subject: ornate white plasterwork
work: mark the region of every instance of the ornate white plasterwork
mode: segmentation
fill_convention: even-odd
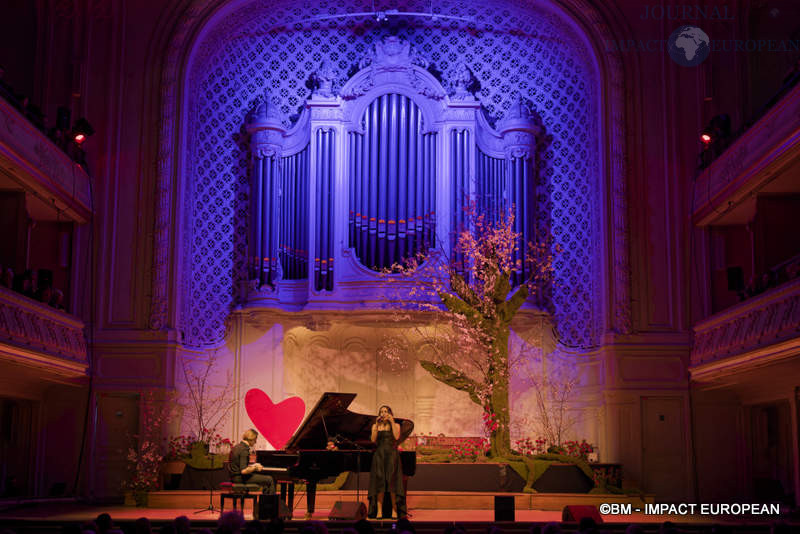
[[[375,43],[373,51],[365,55],[359,62],[359,66],[363,69],[368,68],[362,75],[349,80],[340,95],[345,100],[352,100],[365,95],[376,87],[376,77],[388,74],[394,80],[401,81],[390,75],[401,73],[407,77],[407,83],[421,95],[434,100],[441,100],[446,96],[443,91],[435,87],[437,84],[425,79],[427,77],[433,78],[423,70],[429,66],[429,62],[413,49],[408,41],[397,36],[389,35],[379,40]]]

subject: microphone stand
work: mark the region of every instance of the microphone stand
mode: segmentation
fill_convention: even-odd
[[[213,486],[210,480],[211,476],[210,468],[209,470],[205,470],[203,478],[205,483],[208,487],[209,491],[209,504],[205,508],[195,511],[194,514],[202,513],[208,511],[212,512],[212,513],[217,511],[213,503]],[[242,503],[242,507],[244,510],[244,503]]]
[[[334,438],[336,443],[343,443],[351,445],[356,449],[357,453],[357,473],[356,477],[357,493],[356,497],[358,502],[360,502],[360,483],[361,461],[361,453],[366,450],[365,448],[354,441],[338,434]]]

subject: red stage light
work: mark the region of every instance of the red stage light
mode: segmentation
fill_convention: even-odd
[[[81,145],[85,141],[89,138],[88,137],[94,134],[94,130],[90,123],[84,118],[80,118],[74,125],[72,131],[72,137],[74,141],[77,145]]]
[[[707,133],[703,133],[700,137],[702,143],[707,145],[711,143],[712,141],[712,137],[711,135]]]

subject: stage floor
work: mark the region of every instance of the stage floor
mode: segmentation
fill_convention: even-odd
[[[6,522],[29,521],[42,521],[63,523],[70,522],[81,522],[93,519],[100,513],[108,513],[117,521],[130,521],[144,516],[156,521],[170,520],[183,515],[200,522],[216,521],[220,515],[218,511],[202,511],[198,513],[196,508],[175,506],[167,508],[161,507],[157,508],[125,506],[92,506],[76,502],[64,502],[44,503],[8,507],[0,512],[0,526]],[[654,524],[671,521],[677,524],[701,524],[764,525],[781,518],[769,517],[722,517],[659,515],[646,515],[642,513],[635,513],[630,515],[602,515],[604,522],[610,524]],[[408,510],[412,522],[439,523],[491,523],[494,519],[494,510],[478,509],[412,509]],[[521,510],[517,509],[515,513],[515,521],[519,523],[544,523],[561,521],[561,512],[552,510]],[[327,521],[329,507],[315,512],[312,519]],[[305,520],[305,508],[297,508],[294,512],[294,521],[299,522]],[[246,520],[252,518],[251,509],[247,506],[245,516]],[[380,519],[373,521],[390,524],[392,520]]]

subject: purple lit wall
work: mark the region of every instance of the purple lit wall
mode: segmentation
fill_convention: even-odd
[[[317,15],[372,11],[372,2],[320,2],[314,8],[254,3],[233,7],[203,34],[195,46],[188,81],[184,204],[182,306],[178,323],[187,343],[196,346],[218,345],[225,336],[225,319],[237,302],[240,284],[247,278],[247,233],[250,171],[248,137],[243,128],[245,116],[266,89],[279,103],[286,127],[310,94],[306,81],[324,60],[339,73],[333,88],[340,87],[354,72],[353,66],[383,36],[391,32],[407,39],[441,74],[445,84],[457,61],[465,61],[481,85],[476,93],[491,117],[500,120],[511,105],[516,91],[531,101],[542,121],[544,141],[539,148],[538,174],[543,193],[537,200],[555,242],[562,250],[555,260],[556,281],[552,304],[561,342],[567,345],[596,346],[604,324],[601,317],[603,292],[602,257],[602,199],[598,81],[593,60],[581,36],[558,14],[536,4],[525,7],[500,3],[465,4],[452,2],[438,2],[440,14],[475,18],[475,30],[460,22],[417,18],[391,19],[387,26],[365,18],[340,18],[317,22],[307,22]],[[398,6],[405,11],[427,11],[428,2]]]

